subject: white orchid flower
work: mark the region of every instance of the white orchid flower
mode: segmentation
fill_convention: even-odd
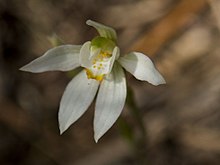
[[[21,70],[35,73],[39,73],[47,71],[69,71],[79,67],[85,68],[70,81],[65,90],[60,103],[59,113],[58,115],[60,132],[61,134],[69,128],[71,124],[72,124],[81,117],[88,108],[94,99],[98,90],[95,107],[94,124],[94,138],[96,142],[106,133],[115,122],[121,113],[124,106],[127,93],[126,88],[126,81],[124,71],[122,67],[139,80],[146,81],[154,85],[164,84],[165,80],[157,70],[151,60],[144,54],[137,52],[132,52],[121,57],[120,56],[119,48],[116,45],[116,41],[117,37],[114,29],[88,19],[87,25],[94,27],[98,31],[99,35],[90,41],[86,42],[82,45],[64,45],[53,48],[49,50],[42,56],[19,69]]]

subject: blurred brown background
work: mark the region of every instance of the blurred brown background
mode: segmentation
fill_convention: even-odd
[[[86,19],[91,19],[113,27],[118,31],[118,43],[121,48],[121,52],[125,53],[134,50],[143,52],[151,57],[167,81],[167,85],[157,87],[135,80],[131,75],[127,74],[128,84],[134,91],[137,104],[144,117],[147,135],[146,144],[147,149],[145,154],[148,165],[220,165],[220,159],[220,35],[220,2],[216,0],[105,0],[25,0],[21,1],[15,0],[0,0],[0,164],[5,165],[127,165],[141,164],[136,161],[135,152],[126,140],[121,137],[117,122],[97,144],[94,143],[92,123],[94,110],[92,105],[83,117],[73,125],[60,137],[57,120],[57,114],[59,106],[59,102],[66,85],[70,79],[63,72],[50,72],[39,74],[32,74],[19,71],[20,67],[41,55],[52,46],[47,38],[55,34],[68,44],[81,44],[98,34],[95,30],[85,25]],[[126,105],[122,115],[135,130],[136,126]]]

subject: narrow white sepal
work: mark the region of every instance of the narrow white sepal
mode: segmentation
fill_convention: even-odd
[[[96,142],[109,130],[118,118],[122,111],[125,103],[126,95],[127,91],[126,90],[126,82],[124,72],[121,66],[116,63],[114,64],[113,70],[101,83],[97,98],[95,107],[94,126],[94,138]]]
[[[79,54],[81,46],[79,45],[63,45],[51,49],[47,51],[44,55],[34,60],[28,64],[20,68],[20,70],[29,72],[38,73],[44,72],[47,71],[68,71],[80,66],[79,61]]]
[[[150,58],[143,54],[138,52],[132,52],[122,57],[121,56],[118,60],[121,65],[136,78],[139,80],[146,81],[154,85],[166,84],[164,83],[166,83],[163,77],[155,67],[153,63]]]
[[[114,29],[112,28],[99,23],[91,20],[87,20],[86,23],[88,25],[93,27],[97,30],[100,35],[100,36],[111,39],[111,40],[116,41],[117,39],[117,35]]]
[[[95,96],[98,89],[99,83],[99,82],[93,79],[88,79],[86,74],[84,70],[83,70],[71,80],[65,90],[61,100],[60,107],[58,115],[59,125],[61,135],[71,124],[72,124],[82,116],[85,111],[86,111],[93,100]]]

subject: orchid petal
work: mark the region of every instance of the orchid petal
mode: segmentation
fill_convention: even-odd
[[[150,58],[143,54],[138,52],[132,52],[122,57],[121,56],[118,60],[121,65],[129,72],[137,78],[138,80],[147,81],[152,84],[155,85],[164,84],[166,83],[163,77],[162,76],[155,67],[153,63]]]
[[[118,47],[115,47],[112,53],[112,56],[110,60],[109,70],[110,71],[106,73],[110,73],[114,64],[116,59],[118,58],[120,51]]]
[[[81,46],[79,45],[63,45],[51,49],[47,51],[44,55],[34,60],[28,64],[19,69],[25,71],[36,73],[39,73],[47,71],[68,71],[80,66],[79,61],[79,54]]]
[[[96,142],[106,133],[115,122],[121,113],[123,109],[125,103],[126,95],[126,82],[124,72],[121,66],[117,64],[115,64],[113,70],[108,76],[108,77],[103,80],[100,87],[98,94],[95,108],[94,125],[94,138]]]
[[[86,111],[93,100],[96,94],[99,84],[99,82],[93,79],[88,79],[84,70],[77,75],[77,76],[72,79],[66,88],[61,100],[59,112],[58,116],[59,120],[59,126],[61,135],[71,124],[72,124],[82,116],[85,111]]]
[[[80,52],[79,60],[82,67],[91,67],[92,64],[90,58],[90,51],[91,43],[92,42],[88,41],[83,44],[81,49]]]
[[[87,20],[86,23],[88,25],[93,27],[97,30],[100,35],[100,36],[111,39],[111,40],[116,41],[117,37],[117,35],[114,29],[110,27],[104,25],[91,20]]]

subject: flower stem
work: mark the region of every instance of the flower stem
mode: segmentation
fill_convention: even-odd
[[[120,118],[119,123],[119,128],[123,136],[130,144],[133,150],[135,156],[135,160],[136,164],[141,165],[146,165],[147,163],[147,140],[146,142],[147,136],[146,131],[143,119],[143,116],[141,112],[138,108],[136,104],[134,99],[134,95],[132,89],[128,87],[127,99],[126,102],[130,111],[132,118],[135,123],[135,128],[138,130],[134,130],[134,126],[133,126],[124,118]]]
[[[142,115],[140,110],[138,108],[136,104],[134,99],[134,95],[132,90],[129,86],[128,88],[127,95],[127,102],[126,102],[129,107],[129,109],[132,115],[136,122],[142,137],[145,139],[146,139],[146,131],[143,119],[143,115]]]

